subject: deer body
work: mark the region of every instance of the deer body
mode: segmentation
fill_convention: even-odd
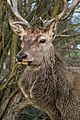
[[[21,79],[19,83],[19,85],[24,95],[28,98],[30,103],[35,106],[37,106],[42,109],[46,110],[48,114],[52,119],[53,120],[79,120],[80,118],[80,72],[78,71],[77,73],[70,69],[66,67],[62,61],[58,58],[57,59],[55,55],[55,62],[53,56],[50,56],[46,62],[45,60],[45,64],[42,64],[42,66],[36,68],[28,66],[25,70]],[[53,53],[54,55],[54,52]]]
[[[12,7],[10,0],[7,0],[8,3],[14,13],[19,19],[21,21],[14,22],[14,21],[11,17],[9,20],[10,25],[15,33],[20,36],[21,36],[21,42],[22,40],[21,47],[21,51],[17,54],[17,58],[18,62],[23,63],[21,64],[26,64],[26,68],[19,82],[19,86],[21,90],[25,96],[29,101],[32,105],[36,106],[46,111],[52,120],[80,120],[80,68],[68,68],[64,63],[58,56],[56,52],[52,43],[53,39],[54,40],[57,33],[57,25],[59,22],[59,21],[64,15],[67,11],[67,2],[66,0],[62,0],[64,1],[64,9],[59,15],[52,19],[46,22],[44,20],[45,25],[43,29],[42,28],[38,28],[34,30],[31,29],[29,23],[23,19],[20,15],[17,10],[17,7],[16,9]],[[69,8],[74,8],[79,2],[79,0],[74,0],[73,3]],[[28,28],[26,30],[24,27],[25,23]],[[12,1],[13,3],[13,7],[14,5],[14,1]],[[17,1],[15,1],[16,3],[17,5]],[[16,10],[16,15],[15,13]]]

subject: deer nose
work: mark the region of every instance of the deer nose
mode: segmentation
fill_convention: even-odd
[[[18,61],[19,62],[23,62],[21,61],[27,57],[27,54],[18,54],[16,57]]]

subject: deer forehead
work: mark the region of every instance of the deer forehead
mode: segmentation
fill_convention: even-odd
[[[39,34],[35,36],[33,35],[24,36],[21,44],[21,48],[26,49],[24,50],[29,50],[30,49],[35,51],[37,47],[38,48],[39,48],[38,50],[42,49],[43,50],[44,48],[44,51],[50,50],[49,49],[51,46],[52,45],[51,42],[50,42],[45,34]],[[41,45],[41,40],[45,40],[45,45],[43,42]],[[40,47],[40,46],[41,46],[42,47]]]
[[[37,35],[28,35],[24,36],[22,41],[25,43],[30,44],[30,45],[33,44],[40,42],[40,40],[44,39],[47,40],[47,36],[44,34],[41,34]]]

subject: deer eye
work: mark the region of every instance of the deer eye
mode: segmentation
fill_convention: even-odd
[[[46,39],[42,39],[41,38],[40,43],[45,43]]]

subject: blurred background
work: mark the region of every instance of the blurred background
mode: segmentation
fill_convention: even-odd
[[[16,22],[16,19],[14,15],[11,11],[8,5],[6,0],[0,0],[0,120],[50,120],[50,119],[47,114],[39,109],[35,108],[34,107],[30,105],[25,105],[27,104],[24,97],[19,89],[17,84],[20,77],[25,68],[25,66],[18,66],[16,63],[16,55],[20,50],[20,38],[14,34],[9,25],[8,20],[9,16],[12,16],[15,20]],[[80,4],[78,4],[74,10],[69,13],[61,20],[59,25],[58,28],[58,33],[56,38],[53,43],[54,46],[59,55],[65,62],[68,66],[72,66],[80,67]],[[18,2],[18,8],[19,12],[25,19],[29,21],[31,25],[35,28],[39,26],[41,26],[41,22],[39,18],[42,17],[42,19],[50,19],[60,13],[63,9],[63,1],[61,0],[17,0]],[[72,0],[68,0],[68,4],[70,4]]]

